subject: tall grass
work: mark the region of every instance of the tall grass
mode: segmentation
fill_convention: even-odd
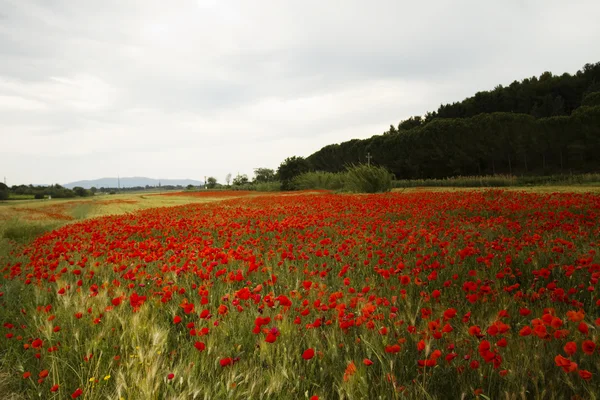
[[[2,238],[18,243],[26,243],[31,241],[37,237],[56,228],[59,224],[55,223],[42,223],[38,224],[24,223],[14,220],[7,223],[6,224],[2,232]]]
[[[600,174],[596,173],[588,174],[562,175],[534,176],[493,175],[481,176],[462,176],[440,179],[424,179],[396,180],[392,183],[394,188],[429,187],[498,187],[521,186],[560,185],[600,185]]]
[[[392,187],[392,174],[383,167],[379,166],[371,166],[364,164],[347,166],[346,179],[344,187],[347,191],[355,193],[374,193],[389,192]]]
[[[387,192],[391,190],[392,186],[392,175],[385,168],[377,166],[371,166],[364,164],[346,166],[346,171],[337,173],[325,172],[321,171],[304,173],[296,177],[293,182],[298,189],[322,189],[358,193],[372,193]]]
[[[318,171],[316,172],[308,172],[297,176],[294,180],[294,184],[297,188],[302,190],[311,189],[322,189],[338,191],[344,188],[346,178],[345,173],[335,173]]]

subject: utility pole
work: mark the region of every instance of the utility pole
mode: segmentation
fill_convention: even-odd
[[[372,157],[370,154],[370,152],[369,152],[366,157],[368,162],[368,166],[370,166],[370,161]]]

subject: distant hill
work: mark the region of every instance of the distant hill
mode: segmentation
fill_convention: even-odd
[[[136,187],[157,186],[160,184],[164,186],[170,185],[175,186],[179,185],[184,186],[190,185],[199,186],[205,184],[201,181],[186,179],[156,179],[144,177],[120,177],[120,188]],[[108,188],[117,188],[119,185],[119,178],[113,177],[106,178],[102,178],[93,180],[85,180],[68,183],[63,185],[65,187],[71,189],[78,186],[88,189],[92,187],[101,188],[101,187]]]

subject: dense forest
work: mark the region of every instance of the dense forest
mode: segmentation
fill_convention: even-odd
[[[371,162],[386,167],[400,179],[425,178],[440,178],[461,175],[504,174],[540,174],[599,171],[600,165],[600,63],[587,64],[574,75],[564,74],[558,77],[547,71],[538,78],[534,77],[514,82],[507,87],[497,86],[494,90],[481,92],[460,102],[440,106],[437,111],[428,113],[423,117],[416,116],[403,121],[382,134],[363,140],[355,140],[327,146],[306,158],[312,170],[335,172],[343,170],[346,165],[366,161],[367,153],[372,156]]]

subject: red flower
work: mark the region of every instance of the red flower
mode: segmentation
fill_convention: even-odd
[[[592,373],[586,370],[582,370],[584,369],[578,371],[578,372],[581,378],[585,380],[590,380],[592,377]]]
[[[451,308],[444,311],[443,317],[444,315],[444,320],[448,320],[453,318],[456,316],[457,312],[457,310],[453,308]]]
[[[364,360],[363,358],[363,364],[367,366],[369,366],[373,364],[373,362],[369,359],[365,358]]]
[[[571,355],[575,354],[576,350],[577,350],[577,346],[575,342],[567,342],[563,348],[565,352],[567,355]]]
[[[173,373],[169,373],[171,374],[168,374],[167,378],[170,380],[171,380],[173,379],[175,375]]]
[[[228,357],[220,360],[220,363],[221,367],[225,367],[231,365],[233,362],[232,358]]]
[[[351,361],[347,367],[344,373],[343,379],[344,381],[348,381],[349,378],[356,373],[357,369],[353,361]]]
[[[522,336],[527,336],[531,335],[532,331],[530,327],[529,326],[525,326],[519,331],[519,335]]]
[[[560,367],[566,372],[572,372],[576,370],[577,368],[577,364],[566,358],[558,354],[555,358],[555,364]]]
[[[197,341],[194,343],[194,347],[199,351],[204,351],[206,347],[204,342]]]
[[[525,308],[521,308],[519,312],[521,316],[526,316],[532,313],[531,312],[529,309]]]
[[[59,388],[59,385],[58,384],[54,384],[51,388],[50,391],[53,392],[57,392]]]
[[[39,378],[44,378],[48,376],[49,372],[47,369],[42,370],[39,374]]]
[[[276,335],[270,332],[267,336],[265,340],[268,343],[274,343],[276,341],[277,337]]]
[[[313,358],[315,353],[313,348],[308,348],[310,349],[305,350],[302,355],[302,358],[306,360],[309,360]]]
[[[588,325],[584,322],[580,322],[578,329],[582,334],[587,335],[588,335],[589,331],[589,329]]]
[[[83,393],[82,389],[78,388],[71,394],[71,398],[74,399],[80,397]]]
[[[596,347],[595,343],[593,341],[587,340],[582,343],[582,348],[583,352],[589,355],[591,355],[593,354]]]
[[[31,375],[31,373],[27,371],[27,372],[24,373],[22,377],[24,378],[22,379],[26,379],[30,377]]]
[[[174,325],[175,324],[179,324],[181,321],[182,320],[180,316],[176,315],[173,320]]]

